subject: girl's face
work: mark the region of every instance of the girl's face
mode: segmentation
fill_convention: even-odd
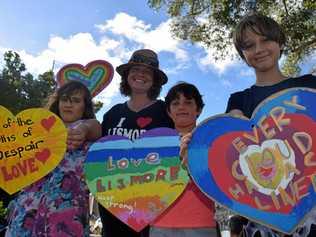
[[[243,54],[248,65],[252,67],[259,72],[265,72],[274,69],[278,68],[278,62],[280,55],[280,46],[277,42],[270,40],[264,36],[256,34],[256,33],[250,30],[245,30],[245,36]]]
[[[81,119],[83,117],[84,109],[85,109],[84,94],[82,91],[77,91],[70,95],[71,96],[66,95],[62,95],[59,100],[59,113],[62,119],[66,124],[74,122]]]
[[[183,94],[179,94],[179,97],[174,100],[170,103],[169,111],[168,113],[169,115],[172,119],[174,123],[176,128],[184,128],[192,126],[195,126],[197,118],[201,111],[202,110],[198,109],[197,105],[194,99],[190,99],[186,98]]]
[[[147,67],[143,66],[134,66],[130,68],[128,75],[127,80],[132,92],[132,94],[137,93],[147,93],[152,86],[153,84],[153,76],[154,78],[153,70]]]

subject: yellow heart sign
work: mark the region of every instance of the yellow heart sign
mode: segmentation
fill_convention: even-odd
[[[0,105],[0,187],[10,194],[12,194],[42,178],[56,167],[62,159],[66,149],[67,131],[61,119],[53,113],[47,110],[39,108],[28,109],[21,112],[15,116],[8,110],[4,107]]]

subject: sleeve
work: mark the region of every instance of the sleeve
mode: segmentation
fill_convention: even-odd
[[[231,94],[227,104],[226,111],[226,113],[230,112],[232,110],[237,109],[243,111],[243,94],[242,92],[239,92]]]

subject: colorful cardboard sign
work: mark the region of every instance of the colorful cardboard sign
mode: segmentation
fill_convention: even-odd
[[[160,128],[145,132],[141,137],[133,142],[124,137],[118,136],[108,136],[98,141],[91,146],[84,166],[86,181],[91,192],[96,198],[98,202],[118,218],[136,231],[140,231],[159,216],[163,211],[171,205],[184,190],[189,179],[186,170],[183,169],[179,158],[179,138],[175,130],[164,128]]]
[[[202,123],[195,129],[188,151],[188,165],[191,176],[200,189],[211,198],[234,211],[254,221],[285,233],[292,233],[316,204],[316,122],[316,91],[311,89],[296,88],[286,90],[276,94],[263,101],[254,112],[250,120],[223,115],[216,116],[208,119]]]
[[[57,74],[57,81],[59,85],[63,85],[68,81],[74,80],[82,83],[87,86],[91,93],[93,97],[100,93],[111,81],[113,77],[114,71],[113,66],[108,62],[104,60],[97,60],[89,62],[86,66],[79,64],[68,64],[61,68]]]
[[[24,110],[15,116],[8,110],[4,107],[0,105],[0,187],[10,194],[14,193],[40,179],[54,169],[62,159],[66,149],[66,145],[67,131],[62,121],[53,113],[44,109],[37,108]]]

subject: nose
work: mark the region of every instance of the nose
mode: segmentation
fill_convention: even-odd
[[[255,46],[255,52],[257,53],[261,53],[259,52],[263,51],[264,47],[263,49],[263,44],[261,42],[257,42]]]

